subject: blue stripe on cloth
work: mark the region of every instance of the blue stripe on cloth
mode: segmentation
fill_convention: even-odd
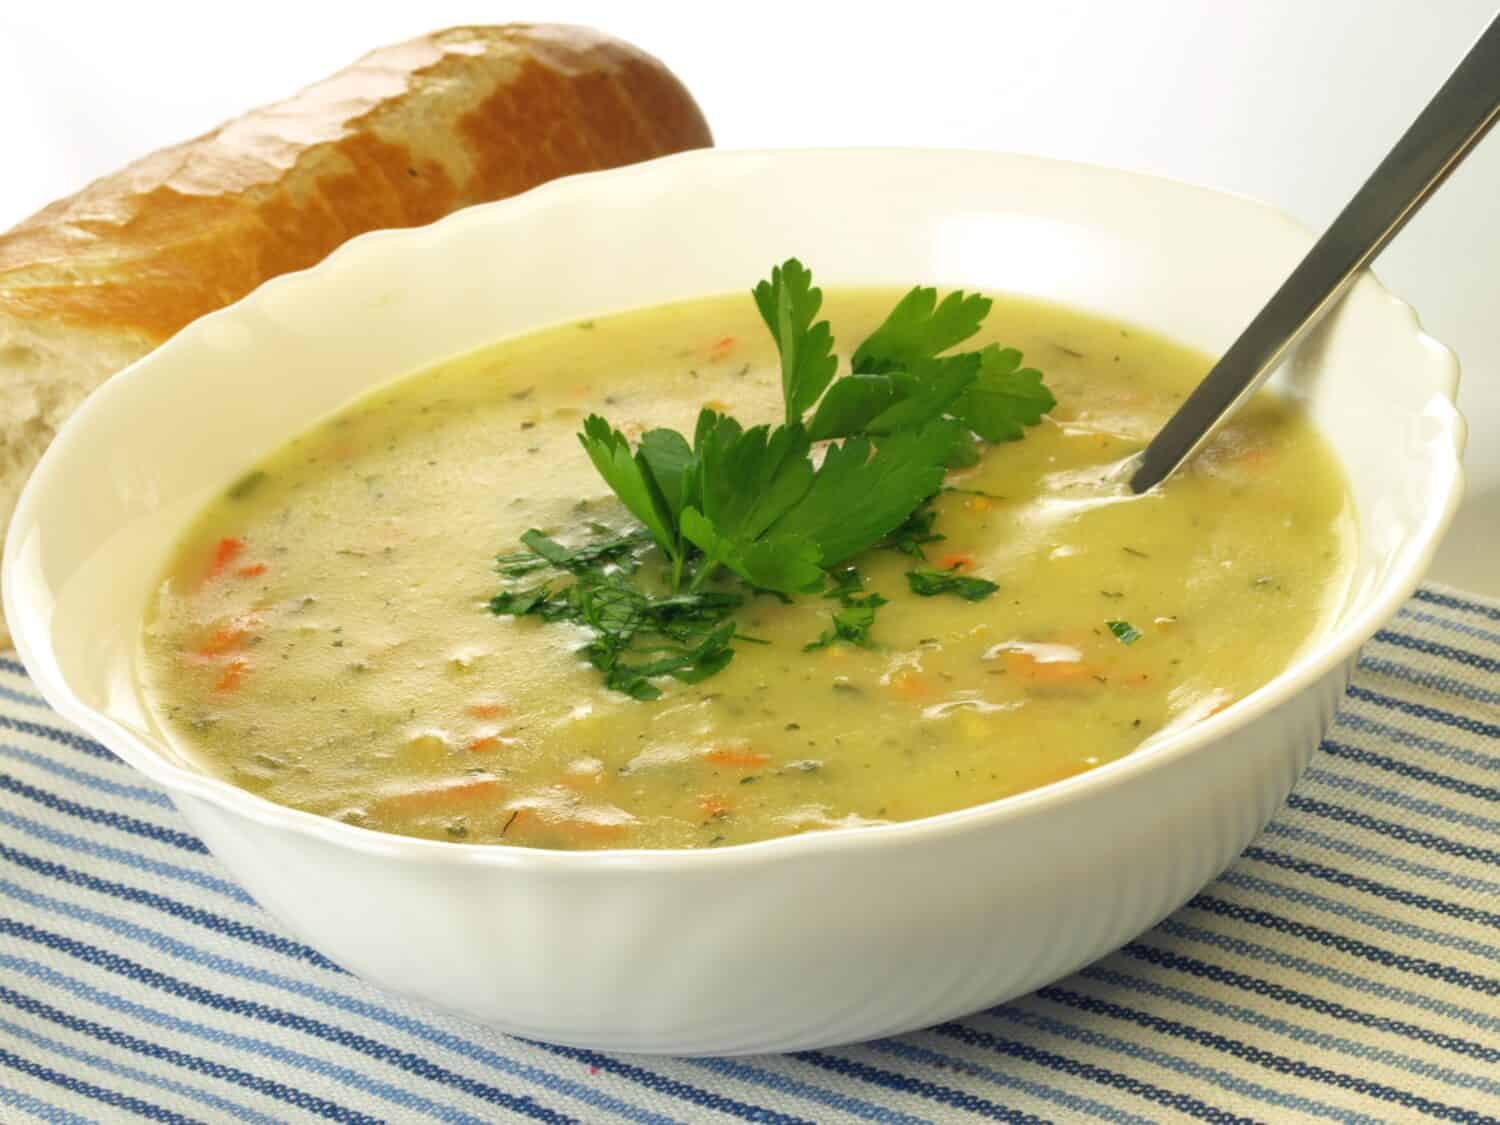
[[[931,1029],[936,1034],[1001,1056],[1025,1061],[1060,1074],[1083,1079],[1105,1087],[1216,1125],[1257,1125],[1257,1119],[1211,1105],[1197,1096],[1171,1090],[1132,1075],[1075,1059],[1062,1054],[977,1028],[966,1022],[952,1022]],[[1016,1005],[991,1010],[990,1015],[1025,1019]]]
[[[460,1090],[491,1104],[549,1123],[575,1123],[579,1120],[542,1104],[529,1095],[514,1095],[489,1084],[453,1072],[415,1054],[319,1020],[254,1001],[233,997],[178,979],[82,941],[7,918],[0,918],[0,932],[69,955],[81,962],[157,988],[169,995],[190,1000],[221,1012],[245,1016],[275,1026],[295,1030],[321,1040],[354,1050],[406,1072]]]
[[[1405,812],[1417,814],[1413,819],[1428,818],[1472,829],[1486,837],[1500,838],[1500,818],[1489,817],[1455,808],[1441,802],[1412,796],[1396,788],[1374,784],[1355,776],[1330,771],[1314,764],[1303,773],[1306,783],[1316,782],[1342,792],[1355,794],[1365,799],[1400,809]]]
[[[1351,683],[1346,692],[1346,697],[1410,716],[1423,719],[1490,739],[1500,738],[1500,724],[1489,723],[1445,709],[1401,699]]]
[[[1248,1100],[1279,1110],[1294,1110],[1300,1115],[1299,1120],[1316,1117],[1359,1122],[1363,1125],[1376,1125],[1377,1120],[1360,1115],[1350,1116],[1347,1111],[1306,1095],[1286,1092],[1239,1076],[1217,1067],[1164,1050],[1157,1046],[1134,1042],[1087,1026],[1078,1025],[1034,1009],[1034,1002],[993,1009],[985,1016],[1033,1030],[1039,1030],[1072,1042],[1108,1051],[1111,1055],[1150,1063],[1171,1072],[1180,1079],[1189,1078],[1210,1083],[1241,1101]]]
[[[195,837],[174,829],[166,829],[135,817],[82,804],[20,781],[8,774],[0,773],[0,791],[10,792],[51,810],[130,834],[168,844],[186,851],[202,855],[208,855],[207,847]]]
[[[1311,908],[1321,913],[1353,921],[1382,933],[1405,938],[1440,948],[1456,950],[1500,964],[1500,949],[1489,943],[1395,919],[1299,886],[1291,886],[1258,877],[1237,868],[1225,873],[1220,880],[1222,884],[1246,890],[1266,897]],[[1500,990],[1500,979],[1495,986]]]
[[[1348,711],[1339,713],[1334,730],[1347,729],[1398,743],[1402,746],[1431,753],[1446,759],[1489,772],[1500,772],[1500,756],[1485,753],[1413,732]]]
[[[1346,1004],[1180,953],[1135,942],[1122,948],[1120,954],[1168,971],[1180,972],[1199,979],[1227,986],[1315,1014],[1405,1038],[1487,1063],[1500,1062],[1500,1046],[1492,1046],[1425,1028],[1411,1022],[1355,1009]],[[1295,969],[1306,964],[1294,957],[1271,962]],[[1401,999],[1396,990],[1383,990],[1377,993],[1384,999]]]
[[[23,665],[18,661],[8,657],[0,656],[0,670],[21,676],[26,676],[28,675]]]
[[[1253,1046],[1236,1039],[1114,1002],[1057,986],[1047,986],[1035,994],[1053,1003],[1087,1013],[1105,1015],[1161,1034],[1215,1050],[1238,1060],[1248,1062],[1281,1075],[1311,1080],[1336,1089],[1349,1090],[1445,1120],[1463,1122],[1467,1125],[1500,1125],[1500,1119],[1434,1100],[1415,1093]],[[1290,1106],[1300,1112],[1342,1118],[1339,1108],[1333,1106],[1319,1107],[1309,1100]],[[1243,1080],[1235,1078],[1234,1083],[1238,1086]]]
[[[20,719],[0,713],[0,728],[45,739],[55,744],[77,750],[93,757],[124,765],[119,757],[97,742],[73,731],[49,724]]]
[[[1116,1125],[1152,1125],[1152,1120],[1078,1093],[1064,1090],[1030,1079],[1002,1072],[957,1056],[920,1046],[903,1037],[874,1041],[863,1045],[866,1050],[884,1053],[945,1072],[956,1072],[965,1076],[976,1077],[993,1084],[1020,1091],[1068,1110],[1075,1121],[1082,1114]],[[930,1034],[923,1034],[924,1040],[936,1037]]]
[[[1377,1047],[1341,1036],[1316,1031],[1304,1025],[1262,1013],[1242,1005],[1232,1004],[1188,990],[1094,965],[1080,971],[1079,977],[1149,996],[1164,999],[1260,1030],[1277,1034],[1297,1042],[1392,1067],[1428,1080],[1434,1080],[1463,1089],[1477,1090],[1500,1099],[1500,1080],[1461,1071],[1385,1048]]]
[[[49,1125],[97,1125],[88,1119],[63,1108],[43,1101],[31,1095],[0,1085],[0,1104],[26,1112]]]
[[[1285,802],[1288,808],[1367,830],[1380,836],[1411,844],[1440,853],[1491,865],[1500,864],[1500,850],[1471,845],[1443,836],[1380,818],[1334,803],[1302,796],[1295,792]]]
[[[1407,633],[1390,629],[1383,629],[1375,634],[1375,641],[1461,664],[1489,674],[1500,673],[1500,661],[1472,651],[1417,637]]]
[[[1477,784],[1452,775],[1412,764],[1388,755],[1326,739],[1319,748],[1322,753],[1374,767],[1416,781],[1442,788],[1461,795],[1483,801],[1500,802],[1500,786]]]
[[[0,699],[44,709],[47,707],[46,701],[39,696],[19,691],[0,685]]]
[[[131,921],[32,891],[0,878],[0,893],[62,916],[103,928],[114,934],[149,945],[154,952],[172,956],[241,980],[267,985],[405,1031],[508,1074],[520,1077],[644,1125],[669,1125],[671,1120],[641,1109],[592,1088],[508,1058],[381,1007],[335,991],[215,954]]]
[[[1342,839],[1310,829],[1273,821],[1264,831],[1264,835],[1271,835],[1308,844],[1312,846],[1415,877],[1455,887],[1462,890],[1500,896],[1500,881],[1490,880],[1465,874],[1414,861],[1387,851],[1370,848],[1353,841]]]
[[[65,883],[131,902],[150,906],[172,916],[215,932],[325,968],[343,971],[316,951],[296,941],[251,925],[233,920],[200,907],[188,905],[163,895],[102,878],[69,868],[62,864],[32,856],[0,843],[0,857],[20,867]]]
[[[1500,1016],[1461,1005],[1423,991],[1417,991],[1388,983],[1384,980],[1334,968],[1325,963],[1271,949],[1261,944],[1181,922],[1176,916],[1160,924],[1159,928],[1163,933],[1219,948],[1244,958],[1283,968],[1291,969],[1342,988],[1375,996],[1491,1032],[1500,1031]]]
[[[1362,671],[1387,676],[1410,683],[1428,690],[1493,706],[1500,702],[1500,693],[1439,672],[1412,668],[1402,663],[1366,654],[1360,658],[1359,667]]]
[[[277,1119],[245,1105],[172,1079],[159,1076],[139,1068],[121,1064],[96,1054],[47,1037],[4,1019],[0,1017],[0,1028],[17,1037],[58,1055],[112,1074],[161,1089],[198,1102],[240,1120],[262,1125],[282,1125]],[[21,1010],[29,1012],[30,997],[21,997],[15,1005]],[[21,995],[0,985],[0,992],[8,997]]]
[[[1342,887],[1358,890],[1369,895],[1445,916],[1492,927],[1500,927],[1500,912],[1487,910],[1447,901],[1337,869],[1329,865],[1302,859],[1253,844],[1242,854],[1243,858],[1257,861]]]
[[[0,1065],[117,1109],[123,1109],[164,1125],[209,1125],[199,1119],[189,1117],[138,1097],[83,1081],[42,1064],[25,1058],[0,1046]]]
[[[563,1057],[575,1059],[601,1071],[629,1078],[648,1089],[675,1097],[706,1109],[765,1125],[815,1125],[811,1120],[763,1107],[754,1106],[653,1071],[625,1060],[628,1056],[611,1056],[596,1051],[528,1040],[520,1040],[541,1049]]]
[[[1400,617],[1402,621],[1409,621],[1431,626],[1472,638],[1491,645],[1500,645],[1500,631],[1494,631],[1477,626],[1461,620],[1454,620],[1431,614],[1425,613],[1408,608],[1402,610]]]
[[[81,854],[118,863],[143,872],[194,885],[246,905],[254,905],[254,899],[235,884],[208,873],[153,859],[130,849],[96,843],[76,834],[61,831],[31,819],[0,809],[0,823],[38,839]]]
[[[684,1062],[726,1077],[797,1097],[883,1125],[928,1125],[926,1119],[888,1108],[849,1095],[828,1090],[751,1064],[742,1059],[728,1058],[686,1058]]]
[[[1500,608],[1442,592],[1426,589],[1419,589],[1413,595],[1416,600],[1450,609],[1457,610],[1479,617],[1490,620],[1500,621]]]
[[[276,1063],[339,1082],[355,1092],[374,1096],[406,1110],[414,1110],[440,1121],[457,1125],[485,1125],[485,1121],[406,1089],[378,1080],[361,1071],[254,1037],[234,1033],[170,1015],[154,1006],[139,1004],[28,959],[0,954],[0,965],[24,974],[53,988],[167,1031],[258,1056]]]
[[[160,790],[116,782],[56,761],[26,749],[0,742],[0,756],[22,762],[99,792],[125,797],[169,810],[174,808],[169,798]]]
[[[1229,902],[1212,894],[1201,894],[1190,900],[1189,908],[1300,938],[1315,944],[1389,968],[1453,985],[1488,996],[1500,996],[1500,979],[1460,969],[1426,958],[1400,953],[1318,926],[1298,921],[1281,914],[1244,904]]]
[[[915,1095],[965,1112],[980,1114],[989,1119],[1007,1122],[1027,1123],[1044,1122],[1043,1118],[1011,1108],[999,1105],[989,1099],[925,1079],[916,1079],[827,1051],[796,1052],[792,1057],[844,1077],[854,1077],[878,1087],[909,1095]]]

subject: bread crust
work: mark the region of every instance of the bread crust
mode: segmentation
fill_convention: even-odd
[[[195,318],[236,300],[270,277],[315,264],[345,240],[366,230],[424,224],[466,205],[507,197],[561,175],[611,167],[713,143],[704,118],[683,85],[662,65],[641,50],[587,29],[553,24],[454,28],[372,52],[350,67],[285,101],[255,111],[200,137],[155,153],[40,211],[0,237],[0,315],[127,333],[154,347]]]

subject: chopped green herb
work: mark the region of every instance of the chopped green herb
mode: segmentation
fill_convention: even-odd
[[[924,545],[940,541],[946,537],[932,531],[936,516],[930,499],[910,514],[905,521],[894,530],[878,546],[899,551],[925,561]]]
[[[840,568],[831,575],[833,586],[822,596],[839,600],[841,608],[832,614],[830,627],[823,632],[818,639],[804,646],[804,651],[813,651],[841,642],[864,647],[874,647],[869,635],[877,610],[887,603],[887,599],[878,593],[863,594],[863,579],[855,567]]]
[[[1128,622],[1111,620],[1106,622],[1106,626],[1113,635],[1124,644],[1128,646],[1134,643],[1142,637],[1142,633]]]
[[[633,566],[620,566],[625,550],[639,550],[646,536],[615,536],[574,549],[565,548],[535,530],[522,539],[554,576],[534,586],[503,591],[488,604],[495,615],[536,616],[547,622],[567,621],[588,628],[595,636],[580,653],[604,675],[606,686],[640,699],[655,699],[662,693],[650,680],[666,674],[685,682],[696,682],[722,669],[732,658],[736,624],[727,618],[743,601],[738,595],[716,592],[652,595],[636,585]],[[538,569],[514,564],[507,573],[513,577]],[[571,582],[556,573],[560,571],[572,574]]]
[[[951,593],[970,601],[979,601],[991,595],[999,588],[997,584],[985,579],[962,575],[953,570],[943,570],[932,568],[918,568],[906,574],[911,591],[921,596],[934,596]]]

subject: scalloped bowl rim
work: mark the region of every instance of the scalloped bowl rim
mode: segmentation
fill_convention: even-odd
[[[975,830],[1070,803],[1143,772],[1158,770],[1253,722],[1348,660],[1415,591],[1457,509],[1463,490],[1462,455],[1467,427],[1455,404],[1459,362],[1451,350],[1424,331],[1415,309],[1365,271],[1375,293],[1405,314],[1415,339],[1433,367],[1434,399],[1446,403],[1439,432],[1431,438],[1452,453],[1451,461],[1433,483],[1440,500],[1411,532],[1417,547],[1404,553],[1372,598],[1272,680],[1223,711],[1182,730],[1168,733],[1113,761],[1061,781],[953,811],[891,824],[829,829],[712,849],[650,848],[567,851],[426,840],[367,829],[270,801],[211,775],[172,764],[142,737],[81,700],[50,662],[33,659],[33,640],[22,627],[13,638],[17,651],[47,703],[165,789],[195,797],[264,826],[317,837],[332,845],[375,855],[399,855],[447,864],[480,864],[581,873],[614,866],[709,870],[816,855],[829,850],[900,847],[932,835]],[[14,579],[19,527],[36,521],[42,481],[58,447],[95,412],[108,410],[113,390],[128,381],[149,377],[157,357],[192,347],[217,322],[230,322],[270,294],[324,282],[325,276],[358,261],[364,269],[377,265],[387,244],[426,241],[432,246],[472,223],[523,222],[527,213],[596,193],[616,181],[673,175],[677,169],[738,159],[786,159],[842,153],[881,156],[924,154],[1068,167],[1083,175],[1144,185],[1165,184],[1259,210],[1307,238],[1312,232],[1281,210],[1255,198],[1177,179],[1087,163],[988,150],[892,147],[696,150],[610,170],[563,177],[507,199],[465,208],[422,227],[378,230],[352,238],[311,268],[278,276],[231,305],[204,316],[108,380],[75,411],[41,459],[16,507],[2,565],[4,601],[11,621],[23,619],[9,608],[20,596]]]

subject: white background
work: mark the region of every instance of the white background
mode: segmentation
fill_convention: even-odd
[[[257,104],[283,97],[378,45],[458,22],[554,21],[593,24],[662,57],[695,93],[722,147],[897,145],[979,147],[1051,155],[1168,175],[1266,199],[1316,228],[1330,220],[1496,12],[1495,0],[1209,0],[853,4],[582,2],[481,3],[441,0],[422,3],[90,4],[45,1],[0,8],[0,228],[153,148],[196,134]],[[1444,582],[1500,593],[1500,135],[1491,137],[1382,257],[1376,272],[1417,308],[1428,330],[1457,351],[1465,371],[1460,400],[1471,424],[1468,500],[1432,574]]]

